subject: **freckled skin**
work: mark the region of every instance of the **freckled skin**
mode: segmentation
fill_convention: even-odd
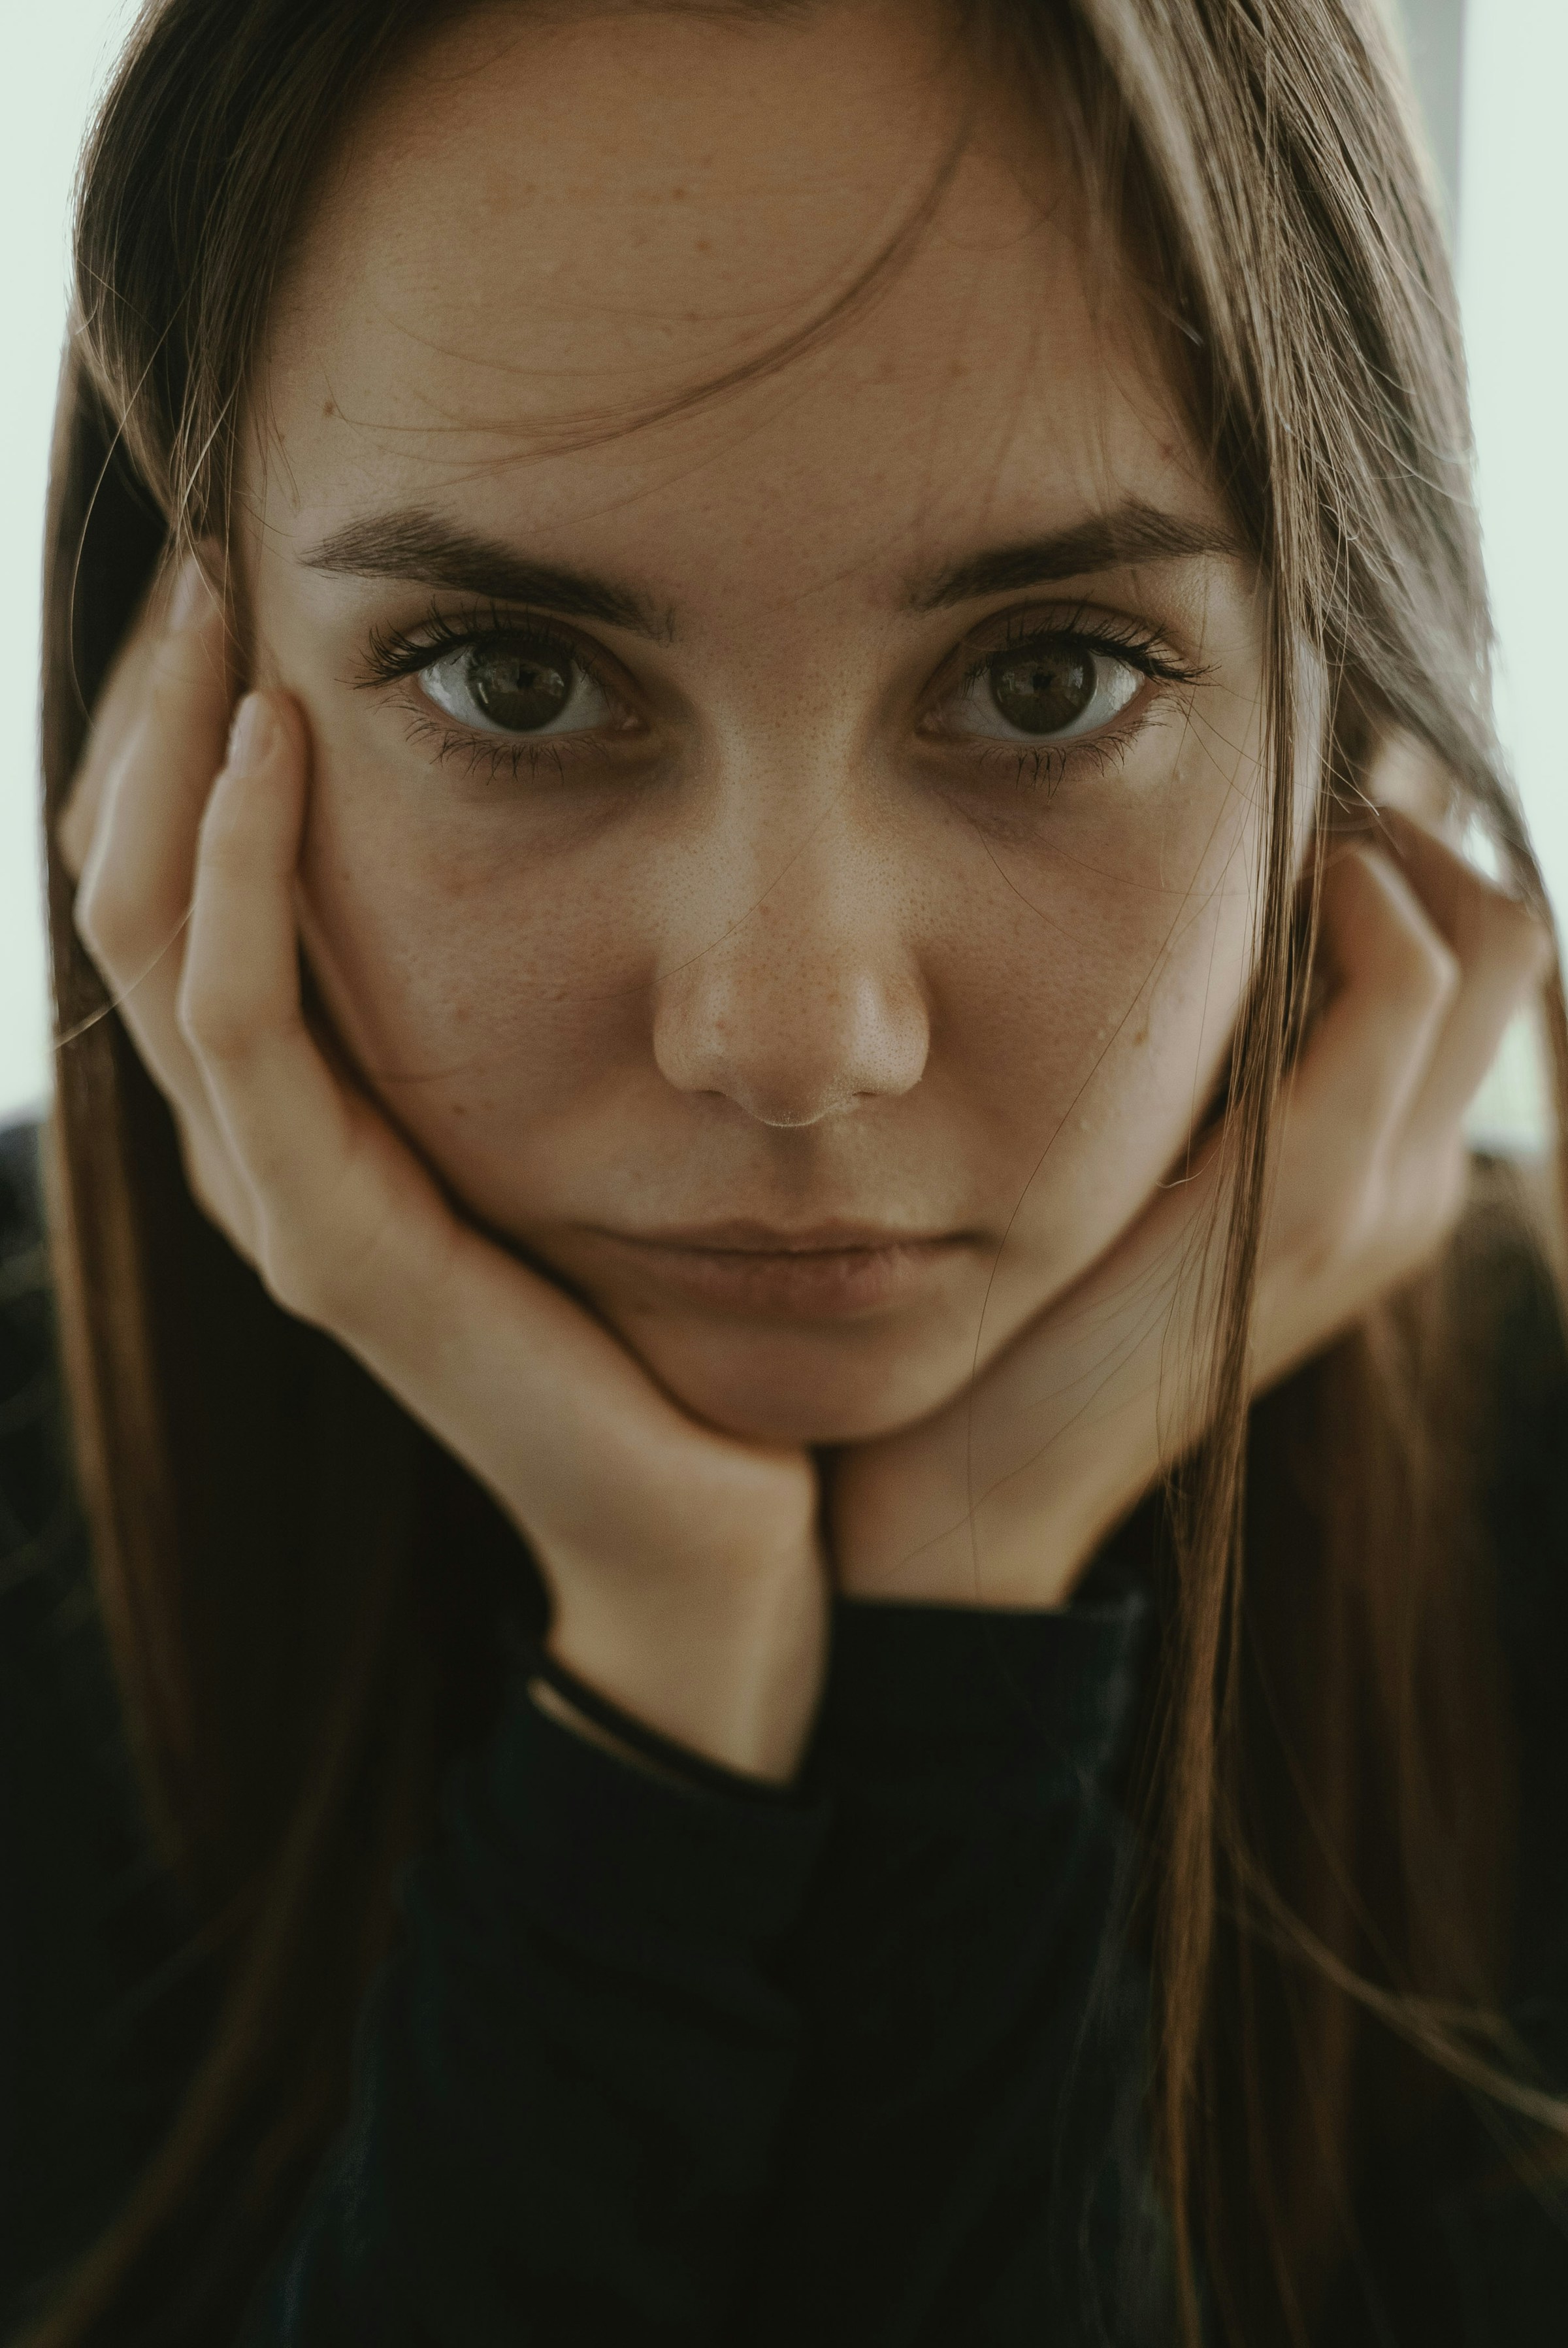
[[[468,1209],[588,1294],[679,1399],[736,1431],[832,1444],[889,1430],[933,1409],[1103,1252],[1171,1166],[1214,1085],[1245,983],[1255,836],[1261,643],[1250,573],[1232,557],[1166,561],[946,611],[910,611],[907,585],[989,547],[1029,541],[1126,499],[1223,522],[1126,288],[1079,273],[1087,242],[1046,131],[960,79],[941,19],[898,0],[756,26],[638,11],[518,32],[509,14],[471,18],[409,62],[356,129],[279,302],[247,482],[246,563],[260,675],[300,697],[315,757],[301,914],[323,998],[364,1077]],[[583,628],[641,730],[634,744],[520,778],[440,747],[419,720],[418,686],[360,685],[367,633],[467,609],[465,596],[312,572],[299,558],[364,513],[414,504],[548,562],[624,582],[668,621],[652,642],[619,627]],[[1049,791],[920,727],[967,635],[1012,610],[1136,623],[1202,677],[1147,692],[1114,750],[1072,757]],[[964,1237],[938,1276],[895,1309],[851,1321],[748,1318],[664,1294],[600,1236],[735,1218],[798,1230],[835,1220]],[[616,428],[797,331],[882,250],[952,149],[963,118],[973,127],[927,231],[876,297],[786,366],[669,422]]]

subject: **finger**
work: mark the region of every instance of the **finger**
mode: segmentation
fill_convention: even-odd
[[[295,885],[306,806],[308,756],[302,715],[284,694],[252,693],[240,705],[225,760],[202,817],[176,1016],[226,1151],[245,1190],[257,1260],[274,1292],[290,1309],[354,1343],[381,1347],[409,1322],[418,1292],[448,1276],[457,1228],[432,1182],[376,1110],[334,1071],[306,1023],[302,1004]]]
[[[1335,991],[1290,1084],[1282,1134],[1282,1181],[1292,1168],[1298,1181],[1316,1189],[1331,1212],[1343,1185],[1358,1187],[1365,1171],[1400,1135],[1461,980],[1459,962],[1387,853],[1359,847],[1343,851],[1327,867],[1322,880],[1320,946],[1334,971]]]
[[[139,712],[152,652],[169,625],[170,607],[181,582],[161,570],[155,579],[112,664],[91,716],[81,757],[56,824],[56,841],[71,880],[78,882],[88,859],[109,772]]]
[[[305,807],[305,745],[300,715],[283,695],[252,693],[239,706],[224,759],[201,817],[175,1013],[182,1045],[257,1207],[273,1227],[312,1218],[289,1213],[341,1172],[354,1141],[343,1093],[311,1037],[302,1016],[293,891]]]
[[[1339,988],[1291,1088],[1278,1161],[1278,1179],[1260,1269],[1254,1365],[1263,1381],[1285,1372],[1416,1266],[1440,1241],[1462,1201],[1464,1160],[1457,1117],[1469,1092],[1462,1090],[1434,1142],[1417,1144],[1413,1120],[1429,1098],[1452,1089],[1452,1073],[1440,1065],[1454,1022],[1474,1025],[1460,1000],[1479,968],[1480,931],[1471,921],[1466,868],[1429,834],[1418,873],[1383,849],[1360,850],[1337,860],[1325,874],[1324,941],[1336,966]],[[1417,877],[1430,890],[1430,904],[1411,883]]]
[[[106,747],[95,788],[100,799],[75,906],[76,925],[149,1064],[168,1090],[184,1057],[172,1018],[181,932],[190,896],[198,819],[221,759],[230,692],[223,614],[194,560],[179,581],[168,629],[146,648],[111,740],[107,726],[99,734]]]
[[[307,750],[302,715],[285,695],[247,695],[201,825],[179,1015],[223,1137],[252,1202],[259,1262],[273,1292],[289,1310],[332,1330],[498,1490],[515,1490],[519,1456],[534,1461],[539,1490],[562,1484],[563,1460],[594,1456],[596,1437],[645,1453],[650,1479],[675,1474],[689,1445],[714,1446],[659,1395],[630,1355],[566,1295],[460,1224],[426,1172],[374,1104],[336,1076],[302,1015],[294,887],[307,799]]]
[[[199,816],[219,765],[231,691],[227,620],[198,559],[194,557],[134,633],[100,707],[83,774],[63,821],[72,841],[66,854],[85,850],[75,906],[75,923],[149,1072],[174,1109],[188,1175],[200,1201],[247,1253],[252,1245],[245,1196],[233,1179],[211,1117],[207,1093],[179,1029],[177,1009]]]
[[[1397,727],[1384,734],[1378,747],[1366,779],[1367,808],[1378,824],[1395,810],[1431,829],[1441,828],[1454,817],[1460,803],[1453,772],[1425,740]]]
[[[1460,982],[1406,1122],[1405,1146],[1418,1152],[1433,1150],[1452,1136],[1493,1059],[1511,1017],[1550,968],[1554,942],[1531,910],[1495,886],[1445,842],[1406,817],[1390,815],[1387,826],[1402,870],[1460,966]]]
[[[1169,1457],[1183,1450],[1201,1427],[1204,1244],[1211,1232],[1223,1165],[1214,1136],[1069,1292],[1053,1299],[950,1405],[917,1426],[845,1456],[830,1494],[835,1564],[840,1587],[863,1595],[1038,1606],[1059,1604],[1097,1541]]]
[[[176,567],[159,572],[111,666],[94,709],[81,757],[56,826],[56,838],[66,870],[78,882],[87,862],[112,773],[118,765],[128,736],[140,722],[154,672],[169,649],[169,640],[206,619],[218,606],[208,567],[213,551],[200,548]]]

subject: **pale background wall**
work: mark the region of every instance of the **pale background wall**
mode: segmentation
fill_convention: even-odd
[[[1568,547],[1568,277],[1562,256],[1568,223],[1568,147],[1560,120],[1562,89],[1568,85],[1568,0],[1401,0],[1439,168],[1458,212],[1460,283],[1471,347],[1482,510],[1501,647],[1501,701],[1504,733],[1560,907],[1568,905],[1568,775],[1563,756],[1565,660],[1556,557]],[[76,148],[95,92],[135,13],[133,0],[56,0],[14,13],[5,36],[11,99],[0,150],[0,213],[9,231],[0,249],[0,444],[7,456],[0,475],[0,1121],[42,1105],[48,1088],[45,985],[35,819],[37,562],[47,438],[64,300],[66,211]],[[1499,1138],[1527,1139],[1539,1119],[1528,1045],[1516,1035],[1489,1085],[1476,1125]]]
[[[45,971],[36,811],[39,568],[46,456],[64,311],[66,219],[76,152],[96,88],[135,14],[133,0],[46,0],[25,7],[12,0],[5,29],[9,98],[0,143],[0,214],[7,232],[0,245],[0,1122],[42,1105],[48,1088]]]

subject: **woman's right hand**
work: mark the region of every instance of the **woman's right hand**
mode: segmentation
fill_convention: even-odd
[[[1551,967],[1552,941],[1531,910],[1479,873],[1436,833],[1382,803],[1375,838],[1338,847],[1322,871],[1318,953],[1326,996],[1284,1088],[1275,1125],[1249,1335],[1252,1394],[1260,1394],[1336,1338],[1437,1254],[1460,1216],[1471,1172],[1464,1115],[1511,1019]],[[1217,1277],[1228,1208],[1227,1168],[1218,1128],[1194,1137],[1188,1160],[1074,1286],[1054,1299],[965,1390],[925,1422],[841,1456],[833,1478],[831,1523],[838,1585],[860,1598],[1037,1608],[1062,1604],[1109,1531],[1205,1431],[1213,1404],[1207,1343],[1220,1306]],[[1385,757],[1422,767],[1428,757],[1399,743]],[[1440,806],[1443,778],[1432,762],[1430,798]]]
[[[309,780],[303,716],[283,692],[248,694],[233,720],[226,615],[192,559],[162,611],[145,618],[115,670],[58,837],[77,882],[76,925],[178,1127],[192,1192],[287,1310],[336,1337],[488,1488],[530,1542],[553,1600],[549,1650],[579,1677],[661,1733],[728,1766],[784,1782],[798,1766],[821,1690],[827,1603],[815,1471],[804,1451],[745,1444],[702,1426],[681,1411],[618,1341],[566,1294],[462,1220],[380,1109],[332,1065],[302,1016],[294,888]]]

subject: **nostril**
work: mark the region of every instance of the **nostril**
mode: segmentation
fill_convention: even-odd
[[[728,1096],[756,1122],[773,1129],[799,1129],[812,1127],[851,1108],[868,1096],[848,1090],[814,1105],[794,1105],[758,1098],[743,1099],[733,1089]]]
[[[810,1127],[876,1100],[901,1097],[922,1080],[929,1045],[929,1021],[922,994],[911,981],[866,972],[848,979],[821,972],[794,980],[775,965],[718,967],[707,957],[661,988],[655,1008],[651,1045],[664,1078],[679,1090],[723,1096],[760,1124],[778,1129]]]

